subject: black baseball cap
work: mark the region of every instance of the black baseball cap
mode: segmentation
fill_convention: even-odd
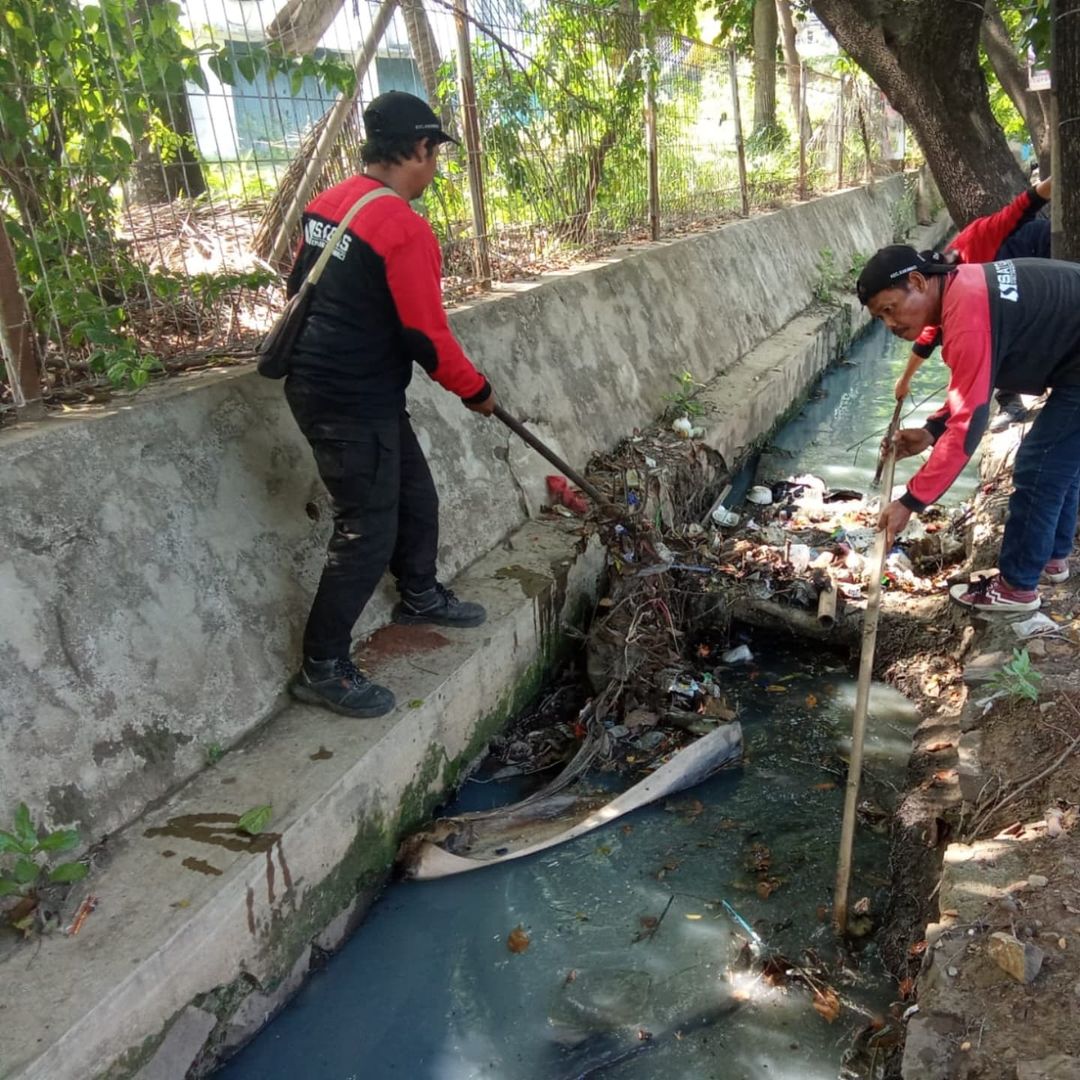
[[[856,289],[860,302],[865,306],[872,297],[882,290],[899,286],[911,272],[917,271],[926,276],[949,273],[957,268],[938,253],[933,251],[918,252],[909,245],[894,244],[881,248],[865,265],[857,280]]]
[[[417,139],[432,138],[440,143],[447,142],[458,144],[457,140],[442,130],[439,118],[426,102],[414,95],[403,91],[392,90],[375,97],[363,112],[365,130],[370,134],[388,136],[412,136]]]

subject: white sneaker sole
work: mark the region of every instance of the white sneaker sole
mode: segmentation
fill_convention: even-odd
[[[1061,584],[1068,580],[1070,576],[1070,572],[1067,568],[1065,571],[1052,574],[1044,571],[1040,577],[1040,581],[1050,584]]]
[[[1037,597],[1034,601],[1009,603],[976,604],[962,598],[971,588],[970,583],[962,583],[951,586],[949,592],[952,600],[972,610],[992,614],[1022,613],[1037,610],[1041,604],[1041,600]]]

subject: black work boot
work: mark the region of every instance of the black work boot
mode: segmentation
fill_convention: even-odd
[[[294,697],[303,702],[323,706],[339,714],[356,718],[372,718],[384,715],[392,711],[396,703],[394,695],[390,690],[375,683],[362,674],[351,660],[339,658],[321,661],[305,659],[299,672],[289,687]]]
[[[1030,416],[1030,411],[1024,405],[1019,395],[1014,400],[1010,400],[1001,406],[989,426],[990,433],[998,433],[1004,431],[1013,424],[1026,422]]]
[[[486,620],[486,611],[481,605],[459,600],[452,591],[438,583],[430,589],[420,592],[403,589],[401,602],[394,609],[393,618],[396,623],[411,624],[428,623],[451,627],[476,627]]]

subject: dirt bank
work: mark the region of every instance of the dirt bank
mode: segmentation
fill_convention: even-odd
[[[1022,639],[1011,619],[972,619],[947,601],[928,602],[920,625],[909,628],[911,648],[900,647],[882,674],[920,704],[926,717],[916,738],[908,792],[896,824],[893,850],[894,900],[887,952],[910,1013],[902,1071],[903,1080],[1024,1080],[1080,1077],[1080,1034],[1074,1022],[1080,990],[1080,887],[1076,862],[1080,841],[1073,831],[1080,790],[1080,708],[1078,560],[1073,559],[1071,581],[1043,588],[1044,631]],[[981,469],[983,481],[968,528],[966,571],[994,568],[1010,486],[1009,468],[1023,430],[1017,427],[988,441]],[[1026,649],[1033,669],[1029,675],[1003,673],[1019,649]]]

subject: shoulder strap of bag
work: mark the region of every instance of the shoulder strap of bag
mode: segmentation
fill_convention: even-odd
[[[316,284],[329,260],[349,225],[357,213],[368,203],[380,197],[387,196],[394,196],[400,198],[390,187],[380,186],[364,195],[355,202],[338,224],[306,278],[306,282],[312,286]]]

